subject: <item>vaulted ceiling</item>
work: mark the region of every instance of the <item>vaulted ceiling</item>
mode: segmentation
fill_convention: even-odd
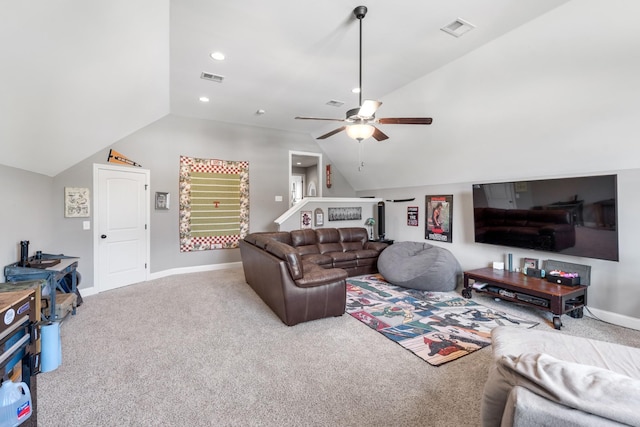
[[[308,2],[247,0],[240,2],[213,0],[129,0],[52,2],[47,0],[34,0],[27,2],[3,2],[0,8],[0,85],[0,164],[53,176],[107,146],[166,115],[171,114],[305,133],[315,138],[334,127],[323,122],[293,120],[297,115],[344,118],[345,111],[358,106],[358,96],[350,91],[358,85],[358,23],[351,11],[360,4],[370,9],[363,23],[363,99],[380,99],[530,21],[568,1],[564,0],[448,0],[405,0],[399,3],[386,0]],[[459,18],[472,23],[476,28],[461,37],[453,37],[440,29]],[[378,115],[385,116],[385,107],[396,116],[432,116],[432,111],[404,111],[401,105],[382,105]],[[203,72],[223,77],[221,83],[200,78]],[[225,61],[216,61],[208,55],[216,50],[226,54]],[[331,100],[345,102],[341,107],[326,105]],[[393,139],[392,127],[384,130]],[[198,100],[207,96],[209,103]]]

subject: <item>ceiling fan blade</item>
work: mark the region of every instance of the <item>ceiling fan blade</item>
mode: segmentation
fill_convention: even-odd
[[[388,136],[381,131],[377,128],[374,127],[374,132],[372,136],[378,141],[380,141],[388,139]]]
[[[305,117],[297,116],[299,117],[295,117],[295,119],[304,120],[316,120],[333,121],[337,121],[342,122],[345,120],[343,119],[328,118],[310,117]]]
[[[417,124],[428,125],[432,123],[433,119],[431,118],[381,118],[376,121],[381,124]]]
[[[371,100],[365,100],[359,110],[358,115],[361,117],[372,117],[376,114],[375,113],[382,103],[382,102]]]
[[[326,134],[320,136],[315,139],[325,139],[338,133],[344,130],[345,130],[346,126],[342,126],[342,127],[336,129]]]

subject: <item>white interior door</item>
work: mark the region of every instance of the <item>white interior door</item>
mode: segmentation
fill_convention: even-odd
[[[303,196],[303,176],[296,174],[291,177],[291,185],[292,205],[302,200]]]
[[[513,209],[517,208],[515,189],[513,183],[497,183],[495,184],[485,184],[483,186],[488,203],[488,206],[494,208],[509,209]]]
[[[148,193],[149,171],[136,168],[102,165],[94,165],[95,226],[94,247],[94,276],[96,280],[96,288],[100,292],[147,280],[148,276],[149,241],[149,197]]]

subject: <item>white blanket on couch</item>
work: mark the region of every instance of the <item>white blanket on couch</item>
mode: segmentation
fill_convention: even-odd
[[[640,426],[640,381],[602,368],[559,360],[547,354],[541,353],[528,353],[518,356],[504,356],[497,362],[497,369],[505,382],[513,386],[521,386],[547,399],[575,409],[632,426]]]

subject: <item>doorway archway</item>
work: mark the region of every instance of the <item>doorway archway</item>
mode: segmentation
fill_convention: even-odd
[[[302,179],[302,198],[309,197],[322,197],[321,173],[322,167],[322,154],[318,153],[297,151],[289,151],[289,183],[288,187],[289,201],[289,207],[293,206],[297,200],[295,191],[301,188],[294,188]]]

